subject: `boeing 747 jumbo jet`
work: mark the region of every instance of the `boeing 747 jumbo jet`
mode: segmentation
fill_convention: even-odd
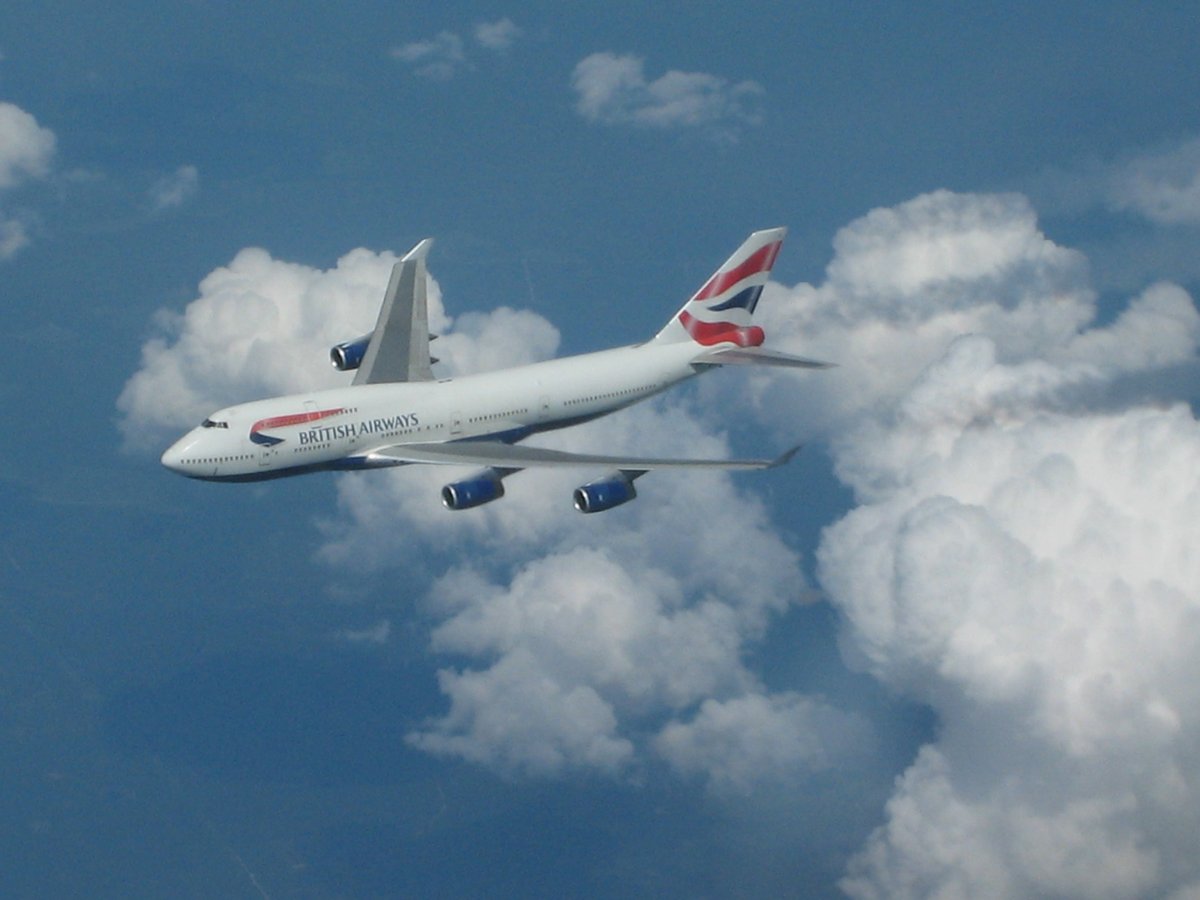
[[[786,230],[779,228],[755,232],[649,342],[482,374],[436,380],[432,372],[427,314],[425,258],[433,241],[426,238],[395,264],[374,331],[332,348],[331,359],[337,370],[357,370],[350,386],[251,402],[217,410],[163,453],[162,465],[188,477],[213,481],[255,481],[322,470],[356,470],[418,463],[481,467],[476,473],[442,488],[443,505],[454,510],[472,508],[504,496],[504,478],[527,467],[595,468],[608,473],[574,490],[574,507],[585,513],[604,511],[635,498],[634,480],[651,469],[678,468],[766,469],[788,462],[794,449],[775,459],[700,460],[643,458],[570,453],[518,443],[532,435],[592,420],[647,398],[713,367],[750,364],[823,369],[827,364],[763,348],[764,331],[752,318]]]

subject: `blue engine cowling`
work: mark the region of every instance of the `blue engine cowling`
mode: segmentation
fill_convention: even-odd
[[[448,509],[461,510],[476,507],[503,497],[505,492],[500,476],[492,473],[486,473],[473,478],[445,485],[441,493],[443,505]]]
[[[585,484],[574,491],[573,500],[575,508],[582,513],[593,513],[607,510],[633,500],[637,495],[631,477],[623,473],[617,474]]]
[[[371,332],[353,340],[336,345],[330,350],[330,356],[333,366],[340,371],[348,371],[356,369],[361,365],[373,333]]]

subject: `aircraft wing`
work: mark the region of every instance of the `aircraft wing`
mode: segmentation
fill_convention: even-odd
[[[795,447],[775,459],[750,459],[714,460],[641,458],[572,453],[544,448],[485,441],[458,441],[446,443],[417,443],[396,445],[379,449],[371,454],[404,462],[457,465],[473,465],[503,469],[518,469],[538,467],[581,467],[600,466],[630,472],[637,472],[670,468],[714,468],[738,470],[766,469],[786,464],[800,448]]]
[[[394,266],[375,329],[353,381],[353,385],[433,380],[429,347],[425,257],[432,243],[432,239],[425,239],[418,244]]]

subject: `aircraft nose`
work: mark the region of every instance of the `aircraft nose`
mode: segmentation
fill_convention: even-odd
[[[180,440],[173,444],[164,451],[161,457],[161,464],[169,470],[179,473],[183,473],[183,447],[184,441]]]

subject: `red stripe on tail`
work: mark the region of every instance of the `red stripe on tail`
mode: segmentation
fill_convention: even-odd
[[[782,241],[761,248],[736,267],[728,271],[716,273],[704,287],[692,298],[692,302],[705,300],[721,294],[738,282],[751,276],[771,269],[781,249]]]
[[[740,327],[728,322],[709,323],[700,321],[683,310],[677,318],[694,341],[704,346],[711,346],[721,343],[733,343],[740,347],[760,346],[765,340],[765,331],[757,325]]]

